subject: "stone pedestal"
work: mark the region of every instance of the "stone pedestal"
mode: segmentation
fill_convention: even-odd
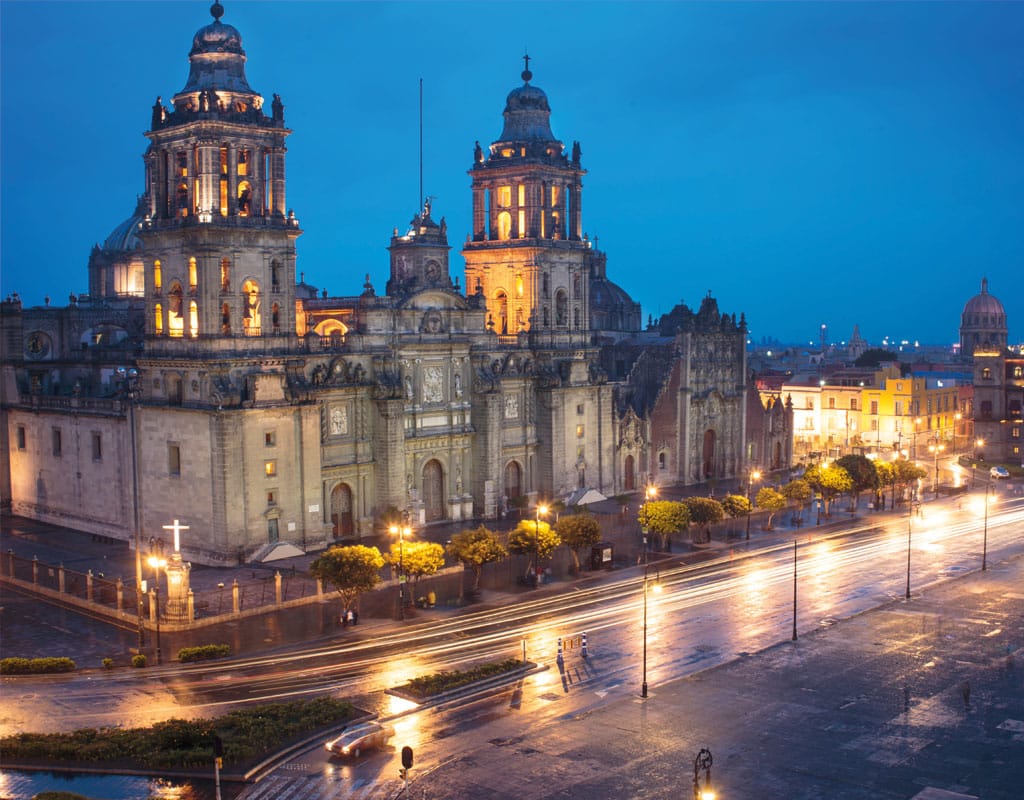
[[[190,591],[189,578],[191,564],[183,561],[180,553],[175,551],[167,562],[166,571],[168,594],[166,608],[166,616],[168,620],[181,622],[190,621],[188,600]]]

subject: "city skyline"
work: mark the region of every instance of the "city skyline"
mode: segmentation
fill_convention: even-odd
[[[849,339],[855,324],[871,345],[908,339],[936,345],[956,342],[960,311],[985,278],[1007,310],[1011,343],[1020,342],[1024,302],[1018,276],[1024,254],[1019,189],[1024,180],[1019,99],[1024,60],[1017,44],[1024,29],[1024,8],[1010,4],[853,4],[529,3],[503,7],[500,27],[487,8],[458,3],[261,3],[227,0],[223,20],[241,32],[250,84],[268,100],[279,93],[289,129],[289,201],[306,233],[298,241],[298,272],[333,295],[359,294],[366,274],[383,294],[391,229],[404,230],[419,205],[419,80],[424,80],[424,189],[450,228],[453,276],[463,277],[460,249],[470,228],[469,170],[475,140],[486,146],[500,135],[505,95],[520,84],[524,50],[531,55],[532,84],[548,93],[554,131],[568,149],[578,139],[584,168],[583,228],[608,255],[608,275],[642,304],[643,319],[668,312],[680,299],[695,309],[709,290],[725,313],[746,314],[753,342],[768,337],[790,343],[816,343],[823,323],[832,342]],[[16,291],[29,306],[86,291],[88,251],[131,214],[143,186],[144,133],[157,94],[166,101],[185,84],[191,36],[210,20],[208,2],[2,4],[3,295]]]

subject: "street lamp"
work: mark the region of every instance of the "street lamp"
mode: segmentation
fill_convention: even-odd
[[[939,469],[938,462],[939,454],[945,450],[945,445],[939,441],[937,435],[935,439],[929,446],[929,451],[933,453],[934,461],[934,474],[935,476],[933,490],[936,498],[938,497],[939,489]]]
[[[952,449],[955,454],[957,451],[957,439],[960,423],[963,417],[962,413],[956,412],[954,415],[954,423],[952,435]]]
[[[914,492],[911,488],[911,496],[908,505],[908,535],[907,558],[906,588],[905,597],[908,601],[911,597],[910,580],[911,554],[912,521],[914,506]]]
[[[984,503],[984,516],[983,539],[983,552],[982,571],[987,571],[987,527],[990,486],[990,478],[986,476]]]
[[[710,751],[706,748],[700,750],[694,761],[694,775],[693,780],[694,796],[694,800],[715,800],[715,794],[711,786],[711,780],[710,773],[713,759]],[[704,777],[703,786],[701,785],[700,774],[700,770],[704,770]]]
[[[156,661],[159,666],[162,662],[160,619],[159,582],[159,570],[166,568],[167,560],[163,556],[163,540],[150,540],[151,551],[146,563],[153,569],[156,634]]]
[[[649,576],[649,565],[645,564],[643,582],[643,645],[642,668],[642,677],[641,698],[648,698],[647,667],[647,621],[648,617],[647,610],[648,606]],[[654,593],[660,593],[661,589],[660,578],[660,572],[658,572],[653,588]]]
[[[752,483],[761,479],[761,473],[757,470],[753,470],[748,473],[748,481],[746,497],[748,502],[747,510],[746,529],[746,540],[749,541],[750,537],[750,520],[752,507],[751,506],[751,497]]]
[[[547,506],[539,503],[536,507],[535,522],[535,530],[534,553],[535,557],[534,564],[534,588],[539,588],[541,575],[539,561],[539,524],[541,516],[546,516],[549,510]]]
[[[404,519],[402,526],[394,525],[390,526],[389,531],[392,536],[397,535],[399,538],[399,619],[404,621],[404,610],[405,606],[404,593],[405,576],[404,573],[404,537],[411,534],[411,528],[406,523],[408,519]]]
[[[144,648],[142,569],[139,511],[135,413],[135,404],[140,394],[140,375],[137,369],[120,366],[115,369],[118,391],[128,400],[132,473],[133,537],[135,553],[138,636],[138,648],[141,653]]]
[[[643,556],[644,564],[647,564],[648,554],[648,536],[650,528],[646,513],[646,507],[647,503],[657,496],[658,490],[656,486],[649,485],[645,487],[645,495],[640,514],[642,521],[641,529],[643,546]]]

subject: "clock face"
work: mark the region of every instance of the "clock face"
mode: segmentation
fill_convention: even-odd
[[[438,262],[433,260],[426,263],[425,270],[427,277],[433,280],[440,278],[441,274],[441,268]]]

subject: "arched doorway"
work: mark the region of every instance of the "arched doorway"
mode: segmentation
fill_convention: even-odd
[[[703,454],[702,458],[704,478],[708,478],[713,477],[715,473],[715,453],[716,435],[714,431],[710,429],[705,432],[703,442]]]
[[[342,483],[335,486],[331,494],[331,520],[333,528],[333,537],[340,538],[354,535],[354,518],[352,508],[352,489],[346,484]]]
[[[514,461],[510,461],[506,466],[504,476],[504,484],[505,496],[510,499],[521,496],[522,492],[521,482],[522,476],[522,470],[518,463]]]
[[[627,455],[624,466],[624,488],[627,492],[635,490],[635,463],[633,455]]]
[[[772,462],[772,467],[777,469],[782,466],[782,447],[780,442],[776,442],[774,446],[774,452]]]
[[[423,497],[425,517],[428,522],[444,518],[444,475],[442,466],[438,461],[432,459],[424,465],[422,474],[423,482]]]

